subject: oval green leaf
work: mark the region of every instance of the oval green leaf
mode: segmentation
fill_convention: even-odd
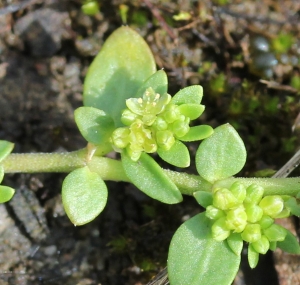
[[[201,101],[203,96],[203,90],[202,86],[198,85],[191,85],[193,86],[186,87],[182,89],[175,94],[172,99],[172,102],[177,105],[186,104],[200,104]]]
[[[168,87],[168,81],[167,76],[164,70],[160,70],[156,72],[147,79],[139,89],[135,95],[136,98],[143,97],[143,95],[147,88],[151,87],[155,92],[162,95],[166,93],[167,93]]]
[[[94,107],[103,110],[112,117],[117,127],[122,125],[120,119],[122,110],[125,108],[125,100],[134,97],[138,90],[146,79],[147,79],[156,71],[156,67],[153,55],[147,44],[141,36],[133,30],[127,26],[123,26],[112,33],[103,46],[99,54],[98,54],[89,68],[84,84],[84,105]]]
[[[104,182],[97,173],[91,172],[87,166],[82,168],[77,169],[71,172],[65,179],[62,186],[62,199],[63,205],[67,215],[71,221],[75,226],[85,224],[93,220],[101,213],[105,206],[107,201],[107,194],[108,196],[107,188]]]
[[[209,285],[229,285],[234,279],[238,270],[240,262],[240,256],[237,256],[228,246],[226,241],[219,242],[213,239],[211,235],[211,222],[205,215],[205,213],[201,213],[182,224],[176,232],[171,241],[168,257],[168,272],[170,284],[175,285],[183,285],[181,284],[196,285],[202,284]]]
[[[200,104],[183,104],[179,106],[180,113],[188,117],[192,120],[194,120],[201,116],[201,115],[204,111],[205,110],[205,106]]]
[[[16,191],[12,188],[7,186],[2,186],[1,184],[0,189],[0,203],[4,203],[9,201],[13,196],[15,192]]]
[[[137,162],[132,161],[129,155],[124,150],[121,155],[122,160],[122,164],[126,174],[133,184],[143,192],[152,198],[160,201],[167,204],[173,204],[178,203],[182,201],[182,197],[181,193],[177,187],[172,181],[165,173],[160,166],[156,163],[154,159],[147,154],[143,153],[140,158]]]
[[[2,182],[4,175],[4,169],[2,165],[0,165],[0,184]]]
[[[259,253],[255,251],[255,250],[251,244],[249,244],[248,249],[248,262],[251,269],[252,267],[252,269],[256,267],[258,263],[259,259]]]
[[[231,249],[236,255],[240,255],[243,247],[243,241],[241,235],[242,234],[236,233],[231,233],[227,239],[226,240],[228,244],[228,245]]]
[[[198,125],[200,126],[191,127],[189,131],[185,136],[181,137],[180,136],[180,140],[188,142],[202,140],[207,138],[212,135],[214,131],[212,127],[208,125]]]
[[[8,141],[2,140],[0,140],[0,162],[7,156],[11,153],[14,147],[14,144]]]
[[[216,128],[213,134],[201,143],[196,153],[196,167],[199,174],[205,179],[212,182],[232,176],[238,173],[244,166],[246,159],[246,150],[243,142],[236,130],[229,124],[225,124]]]
[[[75,110],[74,114],[76,123],[83,137],[89,142],[97,145],[103,143],[107,142],[111,134],[115,128],[114,123],[111,117],[107,115],[104,111],[91,107],[80,107]]]
[[[211,205],[213,204],[213,196],[211,192],[199,191],[195,192],[194,191],[193,195],[200,206],[206,208]]]
[[[300,217],[300,206],[297,202],[296,198],[292,197],[288,199],[285,203],[285,207],[290,210],[291,214],[296,215],[294,216]]]
[[[278,241],[277,243],[277,247],[278,247],[284,251],[293,254],[300,254],[300,246],[298,241],[296,237],[291,232],[287,230],[287,234],[284,240],[282,241]]]
[[[190,157],[189,152],[187,148],[184,144],[177,140],[176,140],[172,147],[168,150],[164,150],[160,148],[157,149],[157,152],[160,157],[165,161],[170,164],[181,168],[188,167],[190,164]]]

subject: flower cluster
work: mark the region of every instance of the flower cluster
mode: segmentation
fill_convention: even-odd
[[[270,249],[275,249],[277,241],[283,241],[287,233],[286,229],[274,223],[274,219],[279,218],[288,217],[291,213],[284,205],[284,200],[282,196],[277,195],[267,196],[263,197],[264,192],[263,188],[254,184],[247,187],[236,181],[229,189],[223,188],[214,189],[212,205],[206,207],[206,216],[214,221],[212,228],[212,232],[213,238],[219,241],[227,239],[232,233],[236,233],[240,234],[241,239],[249,243],[254,251],[261,254],[265,254]]]
[[[111,137],[111,142],[116,151],[120,151],[122,149],[126,149],[132,160],[137,161],[139,158],[142,152],[153,153],[159,148],[163,150],[169,150],[174,144],[176,140],[186,135],[190,129],[189,125],[191,118],[186,113],[187,109],[185,104],[179,106],[172,103],[170,95],[166,93],[162,95],[158,94],[149,86],[144,93],[142,98],[131,98],[126,101],[127,109],[124,110],[121,117],[121,122],[126,126],[115,129]]]

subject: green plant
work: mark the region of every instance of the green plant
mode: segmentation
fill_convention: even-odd
[[[162,70],[156,71],[155,63],[150,49],[141,37],[128,27],[121,27],[110,36],[90,67],[84,85],[84,106],[75,110],[75,120],[82,135],[87,141],[87,146],[83,150],[67,153],[39,154],[11,154],[14,144],[4,141],[0,142],[0,177],[3,178],[4,173],[21,172],[70,172],[65,178],[62,188],[62,200],[66,213],[74,225],[83,225],[95,219],[105,207],[108,193],[104,180],[123,181],[132,183],[147,195],[164,203],[171,204],[182,202],[182,194],[193,195],[197,202],[207,210],[183,223],[176,232],[171,242],[168,260],[168,274],[172,285],[183,284],[231,284],[239,268],[241,251],[244,243],[248,243],[248,260],[252,268],[256,266],[259,256],[278,247],[292,253],[300,253],[300,248],[296,238],[289,231],[274,223],[275,219],[300,214],[300,207],[297,202],[300,197],[299,178],[242,178],[234,177],[243,167],[246,161],[246,151],[243,141],[231,125],[226,124],[213,129],[208,125],[190,126],[190,121],[195,120],[203,113],[205,107],[201,104],[202,94],[202,87],[197,85],[184,88],[172,96],[167,93],[168,84],[166,73]],[[194,175],[162,169],[150,154],[155,153],[168,163],[177,167],[184,168],[190,165],[189,151],[183,142],[197,141],[202,140],[195,157],[198,175]],[[4,186],[0,186],[0,201],[5,202],[13,196],[14,189]],[[116,160],[104,156],[113,150],[119,152],[122,159]]]

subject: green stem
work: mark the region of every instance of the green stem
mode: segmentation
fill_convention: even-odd
[[[256,184],[262,186],[264,189],[264,195],[289,195],[294,196],[300,192],[300,177],[292,178],[235,178],[231,177],[215,183],[213,187],[220,187],[229,188],[234,182],[239,181],[243,183],[246,187],[252,184]]]
[[[78,168],[88,165],[91,171],[98,173],[104,181],[105,180],[131,182],[127,176],[120,161],[104,157],[95,156],[89,159],[89,153],[87,149],[83,149],[78,151],[62,153],[42,153],[20,154],[11,154],[2,161],[1,165],[3,166],[5,173],[38,173],[45,172],[70,172]],[[248,186],[254,183],[263,187],[266,195],[296,195],[300,190],[300,178],[234,178],[233,177],[216,182],[213,187],[220,187],[229,188],[235,181],[239,181]],[[166,173],[177,186],[183,194],[190,195],[197,191],[211,191],[212,184],[208,182],[199,176],[185,173],[168,170],[164,170]]]
[[[4,169],[4,173],[34,173],[57,172],[70,172],[75,169],[85,166],[86,162],[85,158],[87,153],[86,149],[82,149],[77,151],[72,152],[56,153],[37,153],[19,154],[13,153],[6,157],[1,163]]]
[[[88,158],[88,149],[83,149],[75,152],[59,153],[41,153],[19,154],[10,154],[2,163],[5,173],[22,173],[61,172],[70,172],[75,169],[88,165],[91,171],[98,173],[103,180],[131,182],[129,178],[126,175],[121,162],[110,158],[94,156],[90,161]],[[169,170],[164,170],[167,174],[178,187],[184,195],[191,195],[200,189],[204,191],[210,191],[211,187],[211,184],[198,176],[185,173],[181,173]]]

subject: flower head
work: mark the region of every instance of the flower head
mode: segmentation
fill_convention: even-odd
[[[152,153],[158,150],[165,151],[169,151],[175,143],[186,135],[190,130],[190,121],[198,117],[197,114],[201,115],[204,109],[203,105],[197,104],[185,104],[177,105],[173,103],[169,94],[157,94],[152,87],[148,87],[140,98],[131,98],[126,100],[127,109],[122,112],[121,121],[125,127],[118,128],[113,132],[110,140],[113,146],[116,151],[121,151],[125,149],[133,161],[137,161],[142,152]]]
[[[212,205],[207,206],[206,211],[206,216],[214,222],[212,226],[212,235],[214,239],[219,241],[227,239],[232,234],[238,234],[241,241],[245,241],[249,243],[252,253],[259,254],[265,254],[270,247],[276,242],[284,240],[287,233],[286,229],[274,223],[274,219],[282,216],[286,217],[289,211],[285,206],[283,197],[276,195],[267,196],[263,197],[264,189],[258,185],[252,184],[246,188],[240,182],[235,182],[229,189],[223,188],[214,189],[212,196]]]

